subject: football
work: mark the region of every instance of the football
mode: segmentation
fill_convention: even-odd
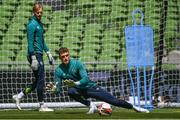
[[[98,111],[99,115],[103,116],[107,116],[112,114],[112,109],[110,104],[107,103],[103,103],[98,106]]]

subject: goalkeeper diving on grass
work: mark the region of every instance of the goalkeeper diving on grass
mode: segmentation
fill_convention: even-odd
[[[137,107],[129,103],[124,100],[121,100],[116,98],[112,95],[103,89],[99,86],[93,81],[89,79],[87,72],[85,67],[79,60],[70,58],[70,53],[68,48],[64,47],[63,47],[59,49],[59,59],[61,60],[61,64],[55,69],[55,81],[48,84],[47,83],[46,89],[54,94],[54,93],[57,94],[61,92],[62,81],[63,82],[68,86],[68,95],[76,101],[77,101],[89,107],[89,112],[88,110],[87,114],[92,114],[96,112],[98,110],[97,109],[96,105],[92,102],[87,99],[89,98],[94,98],[103,101],[112,105],[124,108],[131,109],[136,110],[134,111],[148,113],[150,112],[146,109],[139,107]]]

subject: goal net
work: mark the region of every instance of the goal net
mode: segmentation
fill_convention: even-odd
[[[14,102],[12,99],[12,95],[16,94],[23,89],[35,79],[30,68],[26,58],[27,46],[26,27],[28,20],[32,15],[32,7],[35,2],[39,2],[43,4],[44,10],[42,20],[45,32],[44,34],[45,40],[53,55],[56,61],[56,66],[60,63],[56,50],[63,46],[69,48],[71,53],[71,57],[82,61],[86,66],[90,78],[106,90],[118,98],[132,102],[132,87],[128,71],[126,55],[126,46],[124,30],[126,26],[133,24],[131,15],[132,11],[138,8],[144,12],[144,24],[152,27],[154,32],[154,59],[155,63],[154,74],[154,78],[152,86],[152,93],[153,103],[161,102],[161,107],[167,106],[171,107],[170,102],[173,106],[178,106],[180,102],[180,20],[180,0],[35,0],[0,0],[0,72],[0,108],[15,108]],[[63,85],[61,94],[54,96],[47,92],[45,92],[45,102],[47,102],[49,107],[79,107],[83,105],[72,100],[67,94],[67,87]],[[36,91],[33,91],[32,94],[27,95],[22,101],[22,108],[31,108],[38,107],[38,103]],[[45,69],[45,75],[46,83],[52,81],[54,77],[53,71],[48,64],[48,58],[44,55]],[[144,100],[144,96],[143,92],[144,88],[143,81],[143,70],[140,69],[140,82],[141,100]],[[147,83],[149,83],[151,70],[147,70]],[[132,78],[136,80],[136,72],[132,71]],[[137,82],[134,81],[136,91],[137,89]],[[139,17],[137,14],[137,24],[139,24]],[[95,98],[91,100],[98,102]]]

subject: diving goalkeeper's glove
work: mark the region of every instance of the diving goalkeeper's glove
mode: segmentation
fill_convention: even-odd
[[[80,82],[79,81],[75,82],[72,80],[64,80],[64,83],[69,87],[75,87],[76,85],[80,85]]]
[[[49,63],[50,65],[54,65],[54,59],[51,53],[50,52],[49,50],[47,53],[46,51],[49,61]]]
[[[47,91],[53,93],[57,92],[56,91],[56,85],[53,84],[55,83],[49,82],[51,83],[47,83],[46,88]]]
[[[39,64],[37,60],[35,55],[32,55],[31,58],[32,59],[31,68],[34,70],[38,70],[38,66]]]

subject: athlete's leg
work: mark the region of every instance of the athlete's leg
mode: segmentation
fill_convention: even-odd
[[[39,68],[38,66],[38,70],[33,70],[33,74],[35,78],[35,80],[33,80],[33,82],[31,84],[27,85],[27,86],[23,91],[24,95],[26,95],[30,93],[34,90],[35,90],[36,86],[37,86],[38,76],[39,76],[38,73]],[[30,64],[32,63],[32,60],[30,56],[27,56],[27,59]],[[37,59],[37,56],[36,57]]]
[[[44,87],[45,83],[44,74],[44,65],[43,58],[42,54],[37,54],[37,59],[39,63],[38,71],[38,75],[36,76],[35,76],[37,80],[36,86],[38,99],[39,102],[43,102],[44,94]],[[33,88],[35,86],[34,84]]]
[[[83,93],[79,91],[75,88],[69,88],[68,91],[68,95],[75,100],[87,106],[91,105],[90,104],[90,101],[85,98],[85,90],[84,92],[84,93]]]
[[[122,100],[118,99],[106,91],[100,87],[98,86],[94,86],[96,87],[89,88],[87,91],[87,95],[90,97],[98,99],[102,101],[106,102],[115,106],[121,107],[129,109],[132,109],[133,107],[133,105],[129,103],[124,100]]]
[[[92,102],[91,102],[88,100],[86,99],[88,98],[86,92],[87,94],[86,90],[78,90],[75,88],[69,88],[68,93],[69,96],[75,100],[89,107],[89,112],[88,110],[87,114],[94,114],[97,110],[97,109],[96,105]]]

